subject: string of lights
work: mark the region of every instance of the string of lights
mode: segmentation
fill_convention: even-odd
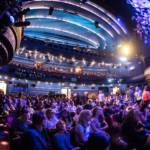
[[[127,0],[128,5],[129,4],[133,6],[131,7],[134,7],[134,11],[135,9],[132,19],[135,20],[137,22],[136,31],[144,41],[144,43],[150,45],[150,1],[148,0]]]
[[[67,58],[61,55],[60,56],[56,56],[49,53],[43,53],[36,50],[34,51],[28,50],[28,51],[24,48],[20,48],[16,53],[16,54],[14,58],[14,59],[18,57],[22,57],[21,56],[25,58],[34,59],[34,61],[46,63],[50,62],[52,62],[50,63],[55,62],[60,65],[65,64],[70,67],[71,66],[75,66],[79,65],[83,67],[87,67],[88,65],[89,69],[91,66],[91,68],[95,67],[96,68],[101,68],[99,67],[104,68],[102,67],[108,68],[113,67],[114,69],[123,66],[123,64],[119,63],[118,64],[102,62],[96,62],[95,60],[91,61],[90,62],[84,59],[80,60],[77,59],[73,57],[71,58]]]
[[[12,81],[10,82],[17,82],[15,81],[22,83],[23,83],[38,84],[36,85],[40,84],[44,84],[49,86],[53,86],[55,85],[60,86],[64,86],[68,85],[66,86],[70,85],[68,86],[75,87],[79,86],[88,87],[88,86],[93,87],[97,86],[97,85],[93,83],[91,84],[80,84],[70,83],[68,84],[68,82],[51,82],[45,81],[47,82],[39,81],[35,81],[24,79],[16,78],[9,76],[4,75],[0,75],[0,79],[6,81],[4,82],[10,81],[8,82]],[[111,84],[103,84],[100,86],[105,87],[103,86],[108,87],[113,86],[112,82]],[[45,87],[46,86],[42,87],[45,88]],[[120,85],[122,84],[117,84]]]

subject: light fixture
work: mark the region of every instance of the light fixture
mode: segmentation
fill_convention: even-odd
[[[94,60],[91,62],[91,66],[95,65],[96,62]]]
[[[114,79],[113,78],[109,78],[107,79],[108,83],[112,83]]]
[[[118,59],[123,62],[127,62],[127,57],[123,57],[123,56]]]
[[[133,71],[135,68],[135,66],[132,66],[128,69],[131,71]]]
[[[75,69],[75,73],[80,74],[82,71],[81,67],[79,66],[78,65]]]
[[[124,57],[132,57],[133,55],[134,50],[133,49],[133,44],[130,42],[123,42],[125,43],[120,43],[117,47],[117,49],[119,56]]]
[[[130,51],[130,49],[129,45],[124,45],[126,46],[123,46],[122,50],[124,55],[127,55],[125,56],[129,55]]]

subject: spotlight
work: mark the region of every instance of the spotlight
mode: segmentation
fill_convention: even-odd
[[[50,7],[49,10],[49,15],[52,15],[54,10],[54,7]]]
[[[82,68],[79,66],[78,65],[75,69],[75,72],[76,74],[80,74],[82,72]]]
[[[119,57],[120,61],[125,62],[127,61],[127,58],[125,57],[120,57],[120,59]]]
[[[133,56],[134,52],[134,48],[132,43],[122,43],[117,46],[119,55],[122,56],[129,57]]]
[[[132,66],[128,69],[131,71],[135,70],[135,66]]]
[[[29,26],[31,23],[28,21],[24,21],[26,22],[16,22],[14,25],[14,26],[19,27]]]
[[[0,22],[1,26],[8,26],[12,25],[15,21],[14,17],[11,15],[9,11],[6,11],[5,13],[0,16]]]
[[[109,78],[107,79],[108,83],[112,83],[114,79],[113,78]]]

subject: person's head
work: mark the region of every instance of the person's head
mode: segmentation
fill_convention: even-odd
[[[100,150],[98,149],[103,150],[107,150],[109,147],[111,143],[111,139],[109,135],[104,132],[99,133],[101,134],[94,134],[90,136],[88,141],[87,144],[87,150]]]
[[[79,123],[85,124],[89,124],[88,123],[90,120],[92,115],[90,110],[84,110],[80,112],[79,119]]]
[[[99,93],[100,94],[104,93],[100,90]]]
[[[23,110],[21,113],[21,116],[20,116],[23,121],[28,121],[29,120],[29,116],[30,116],[28,111],[27,110]]]
[[[129,111],[124,120],[124,124],[126,122],[130,124],[135,124],[136,126],[136,123],[141,122],[141,115],[139,111],[133,109],[129,110]]]
[[[44,114],[41,112],[37,112],[33,114],[32,118],[32,122],[33,126],[39,129],[40,130],[42,130],[43,126],[43,124],[45,117],[44,119]]]
[[[54,116],[54,112],[50,109],[47,109],[45,113],[47,118],[49,119],[53,117]]]
[[[139,91],[139,87],[138,86],[134,89],[137,91]]]
[[[149,86],[146,85],[144,88],[144,91],[149,91]]]
[[[102,111],[100,107],[95,107],[92,112],[93,117],[96,117],[97,118],[101,115]]]
[[[64,109],[61,114],[62,117],[68,117],[69,115],[69,111],[68,113],[67,109]]]
[[[78,107],[77,105],[76,113],[79,114],[83,109],[83,107],[79,105]]]
[[[66,131],[66,125],[64,121],[62,120],[58,121],[58,123],[56,125],[56,129],[59,131]]]
[[[70,105],[73,106],[74,106],[74,101],[70,101]]]

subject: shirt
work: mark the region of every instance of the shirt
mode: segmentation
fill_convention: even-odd
[[[144,101],[149,101],[150,99],[150,92],[148,91],[144,91],[142,97]]]

